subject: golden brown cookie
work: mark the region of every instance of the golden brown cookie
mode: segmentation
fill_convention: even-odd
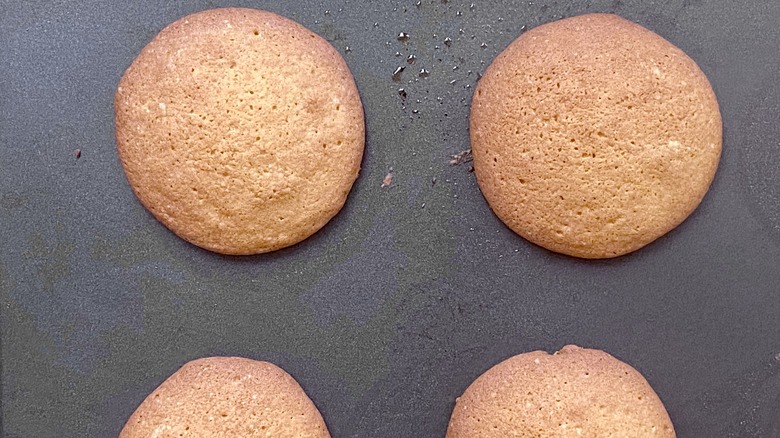
[[[488,68],[475,90],[471,113],[470,130],[475,170],[480,188],[494,212],[510,228],[528,240],[553,251],[584,258],[609,258],[639,249],[676,227],[697,208],[713,179],[720,156],[722,140],[721,117],[714,92],[702,71],[685,53],[655,33],[615,15],[589,14],[542,25],[522,35],[507,47]]]
[[[177,235],[203,248],[226,254],[253,254],[271,251],[300,242],[320,229],[341,209],[358,174],[364,146],[365,134],[363,108],[352,76],[340,54],[322,38],[293,21],[269,12],[251,9],[229,8],[208,10],[181,18],[161,31],[142,51],[122,77],[115,96],[116,133],[119,155],[132,188],[144,206]]]
[[[296,381],[286,372],[273,364],[235,357],[212,357],[190,361],[166,380],[141,403],[120,433],[119,438],[240,437],[326,438],[330,436],[320,413]]]
[[[601,351],[569,345],[553,355],[538,351],[517,355],[498,364],[476,379],[456,401],[446,438],[527,437],[542,438],[565,437],[586,437],[659,438],[675,437],[673,426],[662,403],[643,376],[630,366]]]

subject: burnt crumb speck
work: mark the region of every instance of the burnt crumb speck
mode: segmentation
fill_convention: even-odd
[[[74,157],[77,159],[79,159],[81,156],[81,150],[79,149],[75,149],[73,152]]]
[[[392,75],[392,80],[398,82],[400,82],[402,73],[405,69],[405,67],[401,66],[399,66],[394,72]]]
[[[399,96],[400,96],[402,101],[405,101],[408,96],[408,94],[405,90],[404,88],[399,88],[398,91]]]
[[[472,151],[470,148],[469,150],[465,150],[455,155],[451,155],[449,162],[450,165],[455,166],[471,162],[473,161],[473,156]]]

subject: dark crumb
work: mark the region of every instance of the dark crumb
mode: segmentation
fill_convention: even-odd
[[[81,156],[81,150],[79,149],[75,149],[73,153],[74,157],[77,159],[79,159]]]
[[[474,166],[472,165],[470,166],[468,171],[471,173],[472,172],[474,172]]]
[[[469,150],[465,150],[455,155],[452,155],[450,161],[449,159],[449,164],[453,166],[460,165],[466,163],[473,162],[473,157],[472,152],[469,148]]]
[[[394,72],[391,77],[393,81],[398,82],[400,82],[402,73],[405,69],[405,67],[403,66],[399,66]]]

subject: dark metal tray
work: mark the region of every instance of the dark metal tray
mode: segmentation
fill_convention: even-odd
[[[209,355],[237,355],[273,361],[293,374],[320,408],[334,437],[443,437],[455,398],[480,373],[510,355],[537,349],[556,350],[568,343],[604,349],[641,370],[663,399],[681,437],[780,437],[780,48],[780,1],[532,1],[460,0],[386,1],[247,1],[129,2],[0,0],[0,315],[2,323],[2,433],[8,437],[113,437],[145,396],[187,360]],[[344,210],[319,234],[292,248],[256,257],[226,257],[203,251],[177,238],[142,208],[127,184],[115,150],[112,97],[124,69],[161,27],[190,12],[229,4],[269,9],[291,18],[322,35],[344,54],[360,89],[367,117],[367,147],[363,170]],[[549,253],[514,235],[492,215],[466,165],[450,167],[449,156],[469,148],[467,126],[470,98],[479,73],[521,31],[559,18],[592,11],[616,12],[657,32],[687,52],[709,76],[720,101],[725,128],[724,151],[716,179],[700,208],[676,230],[636,253],[608,261],[585,261]],[[410,53],[418,58],[397,83],[390,76]],[[391,167],[394,175],[391,187],[379,187]],[[412,35],[406,44],[396,39],[400,31]],[[404,106],[397,91],[400,86],[409,94]],[[417,77],[421,67],[431,71],[428,78]]]

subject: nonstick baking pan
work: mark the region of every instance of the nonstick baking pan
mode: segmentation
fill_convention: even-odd
[[[234,355],[275,362],[293,375],[319,407],[334,437],[443,437],[456,398],[480,373],[511,355],[538,349],[554,351],[570,343],[605,350],[642,372],[664,401],[680,437],[780,437],[780,2],[772,0],[598,1],[421,0],[397,1],[169,1],[1,0],[0,7],[0,317],[2,321],[2,435],[6,437],[113,437],[145,396],[187,360],[214,355]],[[189,13],[220,6],[243,6],[271,10],[299,22],[328,40],[343,54],[356,79],[367,114],[367,144],[361,174],[343,211],[319,233],[294,247],[264,255],[232,258],[205,251],[181,240],[154,219],[133,196],[118,159],[114,137],[113,96],[120,77],[140,50],[167,24]],[[709,77],[719,100],[724,126],[724,149],[717,175],[701,206],[681,226],[640,251],[616,259],[590,261],[554,254],[517,237],[493,215],[478,188],[469,163],[451,164],[452,156],[469,149],[468,116],[474,85],[495,56],[521,33],[540,24],[587,12],[613,12],[651,29],[687,52]],[[407,67],[396,81],[392,76],[399,66]],[[390,172],[392,184],[381,187]]]

